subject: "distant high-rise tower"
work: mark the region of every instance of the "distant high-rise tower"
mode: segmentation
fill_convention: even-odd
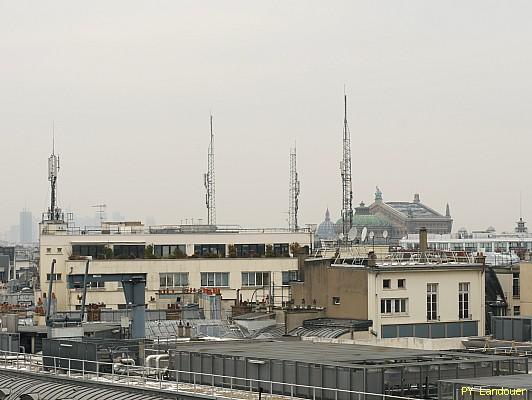
[[[52,153],[48,160],[48,179],[51,185],[51,191],[50,206],[48,210],[48,220],[53,221],[58,221],[62,218],[61,211],[57,205],[57,184],[58,172],[60,168],[59,157],[55,153],[55,129],[53,129],[53,144]]]
[[[207,223],[209,225],[216,225],[216,216],[215,193],[215,181],[214,148],[213,121],[213,117],[211,114],[210,119],[210,143],[208,151],[208,172],[204,174],[204,183],[206,190]]]
[[[347,120],[347,97],[344,93],[344,115],[343,138],[343,157],[340,164],[342,183],[342,209],[341,213],[342,219],[342,233],[344,238],[346,238],[352,226],[353,211],[352,206],[352,200],[353,196],[352,191],[351,157],[350,138],[350,133]]]
[[[32,213],[26,209],[20,212],[19,218],[19,222],[20,242],[24,244],[31,243],[33,240],[33,222]]]
[[[289,229],[292,231],[296,231],[298,228],[298,200],[300,192],[300,182],[298,178],[296,159],[296,147],[290,149],[290,175],[289,198],[289,216],[288,220],[289,224]]]

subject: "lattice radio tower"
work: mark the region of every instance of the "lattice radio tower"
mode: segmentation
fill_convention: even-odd
[[[347,238],[349,232],[352,227],[352,216],[353,218],[352,201],[353,196],[352,189],[351,156],[350,139],[350,133],[347,118],[347,96],[344,91],[344,115],[343,138],[343,158],[340,164],[342,183],[342,229],[343,237]]]
[[[53,140],[52,153],[48,160],[48,179],[51,185],[51,191],[50,206],[48,212],[48,219],[51,221],[56,221],[60,220],[61,216],[61,211],[57,205],[57,183],[58,173],[60,166],[59,157],[55,153],[55,123],[53,123]]]
[[[298,228],[298,200],[300,192],[300,182],[298,178],[296,159],[296,147],[290,149],[290,174],[289,197],[289,214],[288,218],[289,224],[289,229],[292,231],[296,231]]]
[[[206,191],[207,222],[208,225],[216,225],[216,216],[215,193],[215,167],[214,160],[215,162],[214,145],[213,122],[213,117],[211,113],[210,118],[210,143],[208,151],[208,172],[204,174],[204,183]]]

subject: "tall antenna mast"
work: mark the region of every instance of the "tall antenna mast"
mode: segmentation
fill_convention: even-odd
[[[300,192],[300,182],[298,178],[296,159],[296,147],[290,149],[290,174],[289,197],[289,217],[288,215],[289,229],[292,231],[296,231],[298,228],[298,200]]]
[[[347,96],[344,88],[344,115],[343,138],[343,157],[340,164],[342,183],[342,229],[343,237],[347,238],[349,232],[352,227],[352,219],[353,215],[352,204],[352,185],[351,162],[350,133],[347,120]]]
[[[59,208],[57,206],[57,184],[58,172],[60,168],[59,157],[55,153],[55,122],[53,121],[52,131],[53,135],[52,148],[52,153],[48,160],[48,179],[51,185],[51,191],[50,206],[48,210],[48,220],[52,221],[56,221],[60,220],[61,213]]]
[[[210,143],[208,151],[208,172],[204,176],[204,183],[206,191],[207,222],[208,225],[216,225],[216,216],[215,193],[215,176],[214,153],[214,145],[213,122],[213,117],[211,113],[210,118]]]

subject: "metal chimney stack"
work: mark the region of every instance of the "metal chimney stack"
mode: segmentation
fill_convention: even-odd
[[[425,227],[421,227],[419,233],[419,250],[421,258],[421,262],[426,262],[427,260],[426,253],[427,255],[428,245],[428,241],[427,230]]]

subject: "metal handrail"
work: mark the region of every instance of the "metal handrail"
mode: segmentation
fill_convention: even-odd
[[[31,373],[61,376],[65,378],[100,381],[116,385],[130,385],[133,381],[137,387],[139,383],[146,388],[174,393],[198,393],[209,394],[232,399],[247,399],[247,393],[258,392],[262,387],[262,396],[269,399],[278,398],[302,398],[293,395],[298,393],[297,388],[307,390],[312,399],[316,399],[316,393],[325,398],[324,393],[332,392],[337,400],[339,394],[345,394],[354,395],[360,400],[367,395],[380,397],[384,400],[388,398],[403,400],[414,400],[414,398],[394,395],[298,384],[272,381],[215,374],[150,367],[119,364],[126,373],[116,373],[115,369],[118,363],[103,362],[52,356],[44,356],[0,350],[0,370],[25,370]],[[192,376],[192,382],[186,382],[179,379],[180,375],[188,377]],[[82,369],[72,368],[72,362],[81,363]],[[171,373],[175,374],[176,380],[163,379]],[[53,365],[45,366],[43,360],[53,360]],[[110,367],[111,373],[100,371],[105,366]],[[95,371],[86,369],[91,366],[95,367]],[[221,381],[223,386],[215,385]],[[62,366],[66,363],[67,367]]]
[[[94,226],[78,227],[70,226],[60,232],[62,235],[66,233],[72,235],[133,235],[156,234],[174,234],[233,233],[302,233],[311,234],[310,228],[305,227],[301,227],[296,230],[285,228],[273,228],[269,227],[261,228],[243,228],[237,225],[221,225],[211,228],[207,225],[164,225],[162,226],[140,226],[124,227],[112,226],[105,228]],[[57,233],[52,229],[48,229],[45,225],[42,230],[42,234],[47,235]]]

